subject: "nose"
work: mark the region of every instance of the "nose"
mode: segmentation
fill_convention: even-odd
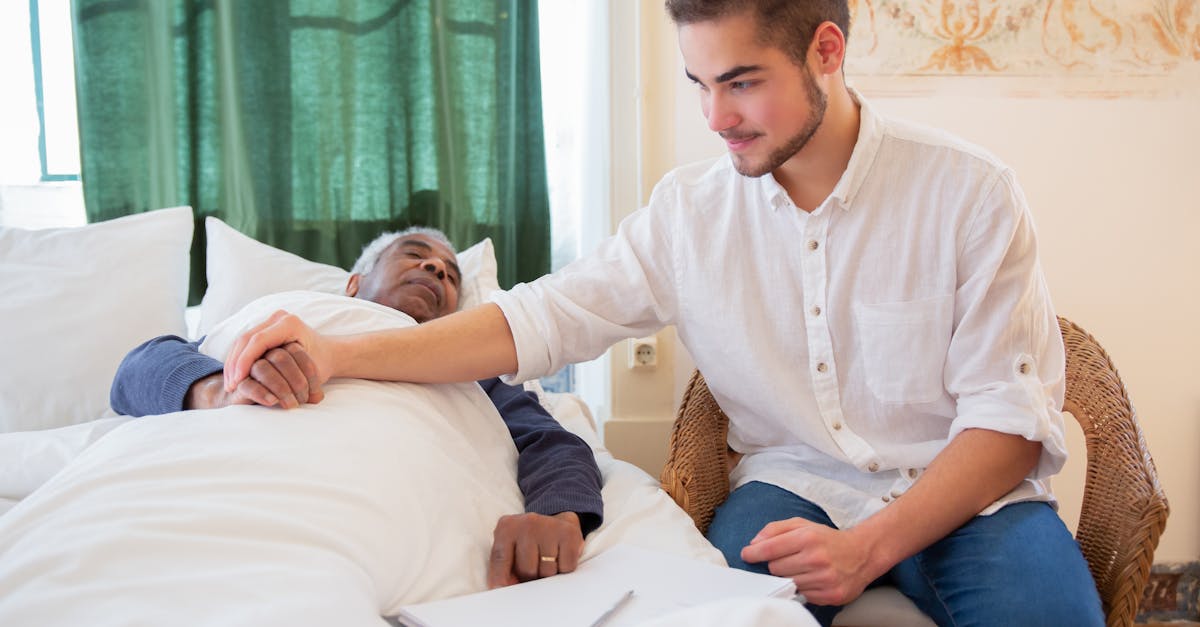
[[[738,117],[732,105],[733,103],[716,89],[716,93],[709,93],[702,104],[709,128],[715,132],[720,132],[736,126],[738,122]]]
[[[441,259],[435,258],[422,260],[421,267],[425,270],[436,276],[439,280],[443,280],[446,275],[445,264]]]

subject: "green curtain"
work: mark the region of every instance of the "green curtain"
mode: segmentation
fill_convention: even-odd
[[[89,222],[163,207],[190,204],[198,215],[193,253],[191,302],[197,302],[204,289],[203,216],[216,216],[256,239],[318,261],[349,267],[365,243],[383,230],[418,224],[442,228],[459,248],[489,236],[495,242],[502,286],[536,278],[550,269],[550,225],[542,126],[537,0],[73,0],[73,11],[83,187]]]

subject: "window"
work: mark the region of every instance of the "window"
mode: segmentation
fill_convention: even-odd
[[[80,164],[78,129],[77,124],[70,0],[30,0],[30,39],[39,127],[38,147],[42,181],[79,180]]]
[[[0,57],[7,61],[0,66],[0,83],[7,93],[0,101],[0,135],[6,139],[0,143],[0,225],[33,228],[82,225],[86,222],[79,173],[78,131],[76,122],[70,0],[29,0],[29,2],[0,2]]]
[[[610,37],[611,25],[632,9],[604,0],[574,0],[570,2],[539,2],[539,15],[544,127],[552,223],[552,266],[556,270],[592,249],[611,232],[611,213],[613,182],[612,127],[614,95]],[[605,421],[610,409],[610,384],[608,353],[596,360],[572,366],[542,380],[547,391],[575,391],[587,402],[599,423]]]

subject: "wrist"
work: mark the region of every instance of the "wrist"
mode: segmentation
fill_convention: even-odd
[[[218,372],[200,379],[191,385],[184,397],[184,410],[203,409],[211,409],[219,406],[218,401],[224,394],[224,388],[223,373]]]
[[[896,547],[886,541],[887,535],[879,532],[881,526],[871,523],[874,521],[868,520],[861,524],[846,530],[854,543],[862,551],[863,559],[862,570],[870,575],[872,580],[888,571],[904,558],[894,555]]]
[[[323,378],[327,380],[334,378],[355,376],[350,372],[349,367],[354,364],[355,360],[354,356],[350,354],[355,346],[350,340],[351,336],[329,336],[324,339],[325,362],[329,369],[328,376]],[[320,368],[320,361],[317,361],[318,371]]]
[[[553,517],[569,523],[575,528],[581,531],[582,528],[580,519],[577,513],[569,511],[561,512],[553,515]]]

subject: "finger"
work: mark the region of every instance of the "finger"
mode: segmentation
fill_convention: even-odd
[[[791,518],[783,520],[770,522],[749,542],[752,544],[770,538],[803,526],[817,524],[801,518]]]
[[[231,390],[235,384],[249,375],[252,365],[270,349],[281,345],[294,338],[290,336],[290,323],[295,317],[285,311],[280,310],[271,315],[268,319],[245,332],[238,339],[226,360],[225,372],[232,378],[226,388]]]
[[[749,563],[756,563],[774,560],[786,555],[803,552],[809,542],[809,535],[804,528],[797,528],[772,537],[763,539],[744,547],[741,553],[743,559]]]
[[[788,567],[781,567],[777,569],[773,566],[769,571],[774,575],[784,577],[790,577],[796,585],[798,590],[804,593],[807,599],[812,594],[827,590],[832,583],[831,571],[810,570],[797,572]]]
[[[489,589],[506,586],[518,582],[513,575],[513,559],[515,548],[512,539],[503,534],[498,526],[494,536],[494,540],[488,563],[487,584]]]
[[[238,359],[251,335],[264,327],[274,323],[283,312],[281,310],[274,313],[264,321],[252,327],[237,337],[226,357],[226,364],[232,364]],[[233,368],[227,366],[224,370],[225,390],[232,393],[236,388],[236,384],[246,377],[246,373],[235,373]]]
[[[578,566],[580,557],[583,551],[583,538],[575,537],[573,533],[566,541],[560,544],[557,556],[558,560],[557,565],[559,573],[566,573],[573,572]]]
[[[259,359],[251,366],[250,377],[256,380],[279,399],[279,405],[287,410],[298,406],[297,399],[287,381],[271,362],[264,359]]]
[[[773,575],[784,577],[808,577],[804,580],[810,588],[815,583],[817,575],[823,570],[803,553],[796,553],[783,556],[769,561],[767,565],[769,572]]]
[[[232,397],[232,404],[256,404],[264,406],[274,406],[280,401],[257,381],[252,378],[247,378],[240,382],[237,386],[235,394]]]
[[[317,368],[315,363],[305,348],[297,342],[290,342],[282,347],[290,353],[307,381],[308,389],[308,403],[318,403],[325,397],[322,389]]]
[[[849,591],[842,587],[825,583],[806,584],[797,584],[797,592],[804,595],[806,602],[816,605],[845,605],[857,598],[861,591],[856,594]]]
[[[514,571],[519,581],[527,581],[538,578],[539,564],[540,558],[538,542],[529,532],[523,532],[516,539],[516,546],[514,558]]]
[[[544,544],[539,544],[539,553],[537,570],[537,574],[539,578],[549,577],[559,573],[558,559],[560,554],[560,547],[558,542],[551,541]]]
[[[284,379],[297,402],[302,404],[307,402],[309,394],[309,380],[302,371],[292,352],[282,347],[269,350],[264,358],[271,363]]]

